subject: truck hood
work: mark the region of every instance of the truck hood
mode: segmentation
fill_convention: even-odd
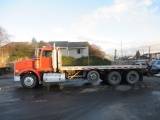
[[[15,63],[14,67],[15,65],[15,71],[20,71],[21,69],[28,68],[32,67],[33,69],[33,65],[34,59],[27,59],[29,60],[25,60],[16,62]]]

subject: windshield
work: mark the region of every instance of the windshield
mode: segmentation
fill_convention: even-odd
[[[146,65],[146,63],[142,63],[142,65]]]

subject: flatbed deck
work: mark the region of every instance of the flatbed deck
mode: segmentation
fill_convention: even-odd
[[[146,69],[146,66],[134,65],[103,65],[101,66],[64,66],[60,67],[60,70],[91,70],[92,69],[97,70],[97,69],[101,70],[105,69],[103,70],[108,69]]]

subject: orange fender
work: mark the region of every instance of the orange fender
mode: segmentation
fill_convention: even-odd
[[[17,74],[16,72],[16,75],[21,76],[21,74],[28,72],[32,72],[36,74],[38,78],[38,80],[41,80],[42,77],[41,77],[39,72],[32,68],[24,68],[26,69],[21,69],[20,72],[19,70]]]

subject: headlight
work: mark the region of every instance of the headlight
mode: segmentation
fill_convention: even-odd
[[[15,70],[15,73],[18,73],[19,71],[20,70]]]

